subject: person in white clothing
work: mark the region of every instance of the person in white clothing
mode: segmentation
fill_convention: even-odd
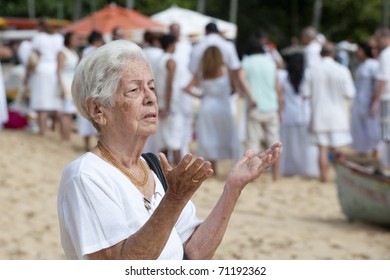
[[[383,161],[387,163],[387,166],[384,166],[383,171],[386,175],[390,175],[390,30],[387,28],[380,28],[375,32],[375,36],[377,41],[377,45],[380,49],[379,60],[379,70],[376,78],[377,80],[377,85],[376,90],[371,102],[370,113],[371,117],[376,116],[377,112],[380,111],[381,139],[386,143],[387,149],[387,153],[386,158],[388,159]]]
[[[210,161],[215,174],[217,174],[217,161],[229,159],[238,160],[240,153],[240,145],[237,131],[230,104],[231,85],[229,77],[229,71],[224,64],[221,52],[217,46],[211,46],[206,49],[203,56],[201,64],[202,70],[184,89],[188,94],[201,99],[201,106],[197,126],[197,155],[202,157]],[[202,94],[198,95],[193,91],[194,87],[200,87]]]
[[[189,68],[193,75],[197,75],[200,70],[200,63],[204,52],[207,48],[211,46],[215,46],[219,48],[223,56],[224,63],[230,71],[231,75],[231,79],[234,86],[242,95],[247,95],[250,101],[251,108],[256,107],[256,101],[242,71],[241,64],[235,47],[233,43],[225,39],[221,36],[217,26],[214,22],[212,22],[206,25],[205,30],[206,35],[205,38],[195,45],[192,52],[190,61]]]
[[[26,67],[27,67],[30,54],[31,54],[32,48],[32,44],[30,40],[26,40],[22,41],[17,51],[17,55],[20,62]]]
[[[58,88],[61,99],[61,105],[59,110],[59,114],[61,130],[61,138],[65,141],[69,141],[72,129],[73,121],[73,116],[77,111],[75,106],[74,106],[71,94],[71,86],[73,79],[74,73],[77,65],[79,61],[79,57],[76,51],[76,47],[78,46],[78,39],[76,34],[72,32],[64,34],[64,46],[59,53],[57,59],[57,68]]]
[[[379,65],[378,61],[372,58],[371,47],[366,43],[359,43],[355,55],[359,62],[360,62],[355,72],[356,95],[352,104],[351,131],[353,141],[351,145],[360,154],[371,153],[376,157],[376,148],[380,139],[380,133],[379,112],[374,116],[370,116],[370,108],[372,99],[375,92],[375,80],[379,69]]]
[[[318,158],[318,150],[315,144],[313,144],[309,130],[310,110],[310,103],[308,99],[304,99],[300,94],[304,72],[304,58],[302,53],[298,52],[289,54],[285,59],[286,63],[286,70],[279,71],[280,82],[282,87],[284,104],[281,116],[280,140],[283,144],[283,151],[281,154],[281,160],[280,168],[282,176],[289,176],[296,175],[312,177],[319,177],[319,170],[317,162]]]
[[[1,62],[0,65],[0,131],[3,127],[3,124],[7,122],[9,118],[8,114],[8,110],[6,96],[5,88],[2,70],[1,66]],[[7,58],[11,57],[12,53],[10,49],[1,45],[0,46],[0,58]]]
[[[180,109],[180,104],[178,88],[174,85],[175,76],[177,72],[176,63],[173,57],[173,54],[175,50],[176,38],[172,35],[163,35],[160,40],[163,49],[165,53],[160,59],[156,75],[156,84],[159,90],[157,92],[157,98],[159,109],[159,134],[158,138],[160,142],[160,149],[168,158],[168,152],[172,150],[173,156],[173,164],[178,164],[181,157],[181,147],[183,135],[183,128],[182,115],[179,113]]]
[[[79,113],[77,118],[78,124],[78,131],[79,135],[83,137],[84,141],[84,147],[85,151],[89,151],[90,149],[90,141],[91,137],[96,135],[97,131],[95,127],[86,119],[81,115]],[[98,48],[105,44],[105,42],[101,33],[96,31],[92,31],[88,37],[88,40],[89,46],[83,49],[81,57],[81,59],[85,58]]]
[[[161,46],[160,39],[161,35],[157,33],[149,31],[144,32],[144,41],[143,51],[146,56],[151,67],[155,77],[158,78],[158,75],[157,75],[161,57],[165,54]],[[144,152],[158,153],[161,149],[161,136],[159,131],[155,134],[150,136],[147,141],[144,148]]]
[[[327,42],[320,53],[323,57],[319,62],[307,69],[302,87],[302,95],[311,99],[311,110],[310,129],[319,148],[319,157],[320,179],[323,183],[328,180],[328,159],[329,147],[334,154],[338,148],[350,144],[352,140],[350,132],[350,125],[348,113],[347,100],[354,97],[355,93],[355,89],[349,69],[335,61],[336,50],[333,44]]]
[[[188,68],[190,61],[190,57],[192,49],[191,43],[188,39],[181,36],[180,30],[180,26],[178,23],[174,23],[169,26],[169,31],[171,35],[175,36],[176,40],[175,50],[173,54],[173,57],[176,63],[176,73],[174,79],[174,87],[178,92],[178,100],[180,100],[179,112],[178,112],[181,116],[183,123],[183,130],[182,134],[183,136],[181,144],[181,154],[183,155],[189,152],[189,144],[193,138],[193,132],[194,114],[193,110],[194,102],[194,97],[187,94],[182,89],[192,80],[192,75]]]
[[[57,114],[60,106],[60,99],[58,95],[57,86],[58,82],[56,73],[57,69],[57,56],[63,45],[63,39],[62,35],[55,33],[47,19],[39,19],[38,26],[40,31],[32,39],[32,49],[39,54],[39,60],[34,70],[29,67],[26,76],[27,83],[30,90],[30,108],[38,113],[38,122],[40,135],[45,135],[49,113],[53,113]]]
[[[156,168],[151,169],[142,156],[143,147],[148,137],[157,132],[158,116],[158,108],[153,74],[143,51],[133,42],[122,40],[116,40],[102,46],[83,59],[77,67],[72,86],[72,93],[75,104],[81,114],[99,129],[99,141],[94,148],[69,164],[63,172],[58,192],[57,204],[60,228],[61,242],[67,258],[74,259],[114,259],[132,260],[161,259],[180,260],[184,257],[188,259],[212,259],[225,233],[229,220],[240,195],[247,184],[259,177],[264,170],[269,167],[278,156],[281,147],[279,143],[259,155],[248,150],[234,166],[227,176],[226,184],[220,198],[211,212],[203,222],[197,218],[195,205],[190,201],[193,195],[205,180],[214,174],[210,163],[201,158],[195,158],[189,153],[174,168],[170,166],[164,154],[160,153],[160,161],[155,155],[154,166],[161,167],[163,175],[159,176]]]
[[[310,26],[304,28],[301,33],[301,40],[304,46],[304,52],[305,68],[310,67],[316,64],[321,60],[321,52],[322,46],[320,42],[318,42],[317,37],[317,32],[315,28]]]

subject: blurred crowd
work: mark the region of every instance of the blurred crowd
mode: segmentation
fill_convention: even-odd
[[[277,180],[279,176],[296,175],[319,178],[323,182],[327,181],[330,162],[342,147],[349,146],[357,152],[382,160],[384,175],[390,170],[390,105],[390,31],[384,27],[376,30],[368,42],[349,43],[345,41],[334,44],[310,26],[303,29],[300,38],[293,38],[289,47],[280,51],[263,30],[258,29],[248,41],[241,61],[233,42],[225,39],[214,22],[205,25],[205,37],[195,43],[180,34],[180,24],[172,23],[167,34],[146,31],[141,45],[154,73],[159,109],[159,130],[146,144],[144,152],[165,152],[173,164],[178,163],[182,156],[189,152],[190,142],[196,140],[196,154],[210,160],[216,174],[218,161],[228,159],[237,160],[246,148],[258,152],[276,142],[284,144],[281,158],[272,166],[272,179]],[[8,73],[8,83],[13,79],[18,90],[12,99],[6,100],[3,76],[0,74],[0,127],[11,128],[25,128],[44,137],[48,129],[58,130],[61,140],[65,142],[70,140],[72,133],[76,132],[84,138],[84,149],[89,151],[91,137],[98,137],[96,130],[90,122],[79,115],[72,99],[72,82],[74,73],[79,61],[104,44],[103,34],[93,30],[88,37],[88,45],[82,44],[78,34],[71,32],[64,34],[56,33],[45,18],[38,21],[38,32],[32,38],[10,47],[0,46],[0,58],[14,58],[15,64]],[[125,40],[123,29],[118,27],[112,30],[112,40]],[[244,98],[243,107],[238,106],[240,98]]]

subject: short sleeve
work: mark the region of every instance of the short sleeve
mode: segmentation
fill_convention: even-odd
[[[202,222],[202,221],[197,218],[196,215],[196,209],[194,204],[190,201],[189,201],[183,210],[175,226],[177,232],[182,242],[182,243],[186,242],[188,238],[192,235],[195,230]]]
[[[229,69],[234,71],[240,69],[241,65],[240,66],[240,61],[235,47],[233,43],[229,42],[228,43],[226,48],[227,54],[226,61],[225,61]]]
[[[353,98],[356,92],[356,91],[352,77],[351,73],[348,68],[344,67],[346,68],[343,69],[345,73],[345,83],[342,84],[345,86],[345,91],[344,89],[345,95],[349,98]]]
[[[127,238],[131,233],[129,228],[126,223],[126,219],[117,197],[113,191],[103,183],[85,174],[78,174],[67,181],[63,187],[63,191],[59,200],[59,211],[60,225],[65,228],[68,235],[71,240],[75,250],[79,259],[84,258],[86,254],[89,254],[112,246]]]

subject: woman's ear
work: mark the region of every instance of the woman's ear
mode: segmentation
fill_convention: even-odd
[[[104,126],[106,123],[106,118],[104,112],[104,107],[94,98],[88,98],[86,102],[86,108],[88,112],[88,113],[93,121],[100,126]]]

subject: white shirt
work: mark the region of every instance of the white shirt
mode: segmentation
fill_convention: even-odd
[[[227,66],[230,70],[236,70],[240,69],[240,61],[235,47],[233,43],[224,39],[220,35],[216,34],[209,34],[193,48],[189,68],[192,73],[195,74],[199,71],[200,63],[202,59],[203,54],[206,49],[211,46],[215,46],[219,48],[223,56],[224,61]]]
[[[189,40],[182,38],[176,43],[175,50],[173,57],[176,63],[176,68],[174,80],[174,87],[178,94],[178,98],[180,101],[181,106],[180,107],[181,113],[192,116],[193,112],[193,103],[194,97],[191,96],[182,91],[182,87],[183,88],[188,85],[192,78],[192,74],[189,70],[190,57],[192,50],[192,46]]]
[[[349,124],[347,104],[346,102],[347,98],[352,98],[355,94],[355,90],[350,71],[344,66],[336,62],[331,57],[325,57],[318,63],[307,69],[302,86],[302,96],[311,98],[311,107],[312,111],[311,118],[311,129],[313,133],[332,132],[349,132]]]
[[[143,196],[140,192],[121,171],[92,153],[88,152],[69,164],[63,172],[58,193],[58,211],[60,227],[61,241],[66,256],[71,259],[84,259],[86,255],[112,246],[126,239],[140,229],[148,220],[161,201],[162,197],[165,193],[163,188],[155,173],[156,190],[151,202],[152,210],[148,212],[144,206]],[[192,234],[197,226],[201,223],[196,217],[195,208],[192,202],[189,202],[183,210],[161,254],[158,259],[183,259],[183,244]]]
[[[49,34],[44,32],[40,32],[34,36],[31,43],[33,49],[37,50],[40,54],[39,62],[53,62],[57,63],[57,57],[58,53],[61,49],[63,46],[63,36],[59,34]]]
[[[312,40],[304,49],[304,57],[305,67],[310,67],[316,64],[320,61],[321,61],[321,51],[322,47],[320,43],[318,41],[314,40]]]
[[[387,82],[386,88],[381,97],[382,100],[390,100],[390,46],[388,46],[388,47],[382,50],[379,56],[379,71],[377,77],[378,80],[385,81]]]
[[[153,47],[145,47],[143,50],[152,68],[153,73],[156,79],[156,74],[158,70],[160,60],[164,52],[161,48]]]
[[[156,90],[157,96],[158,106],[160,110],[164,110],[167,106],[166,101],[167,92],[166,91],[168,74],[168,70],[167,65],[169,60],[174,61],[173,54],[169,53],[164,53],[160,58],[157,69],[156,68],[155,79],[156,83],[157,91]],[[174,81],[177,74],[177,69],[175,69],[174,78],[172,86],[172,94],[170,102],[170,112],[177,113],[181,105],[178,94],[179,96],[178,88],[174,86]]]
[[[23,65],[26,66],[27,66],[30,54],[31,54],[32,48],[32,44],[30,41],[26,40],[24,40],[20,45],[17,52],[18,57]]]

